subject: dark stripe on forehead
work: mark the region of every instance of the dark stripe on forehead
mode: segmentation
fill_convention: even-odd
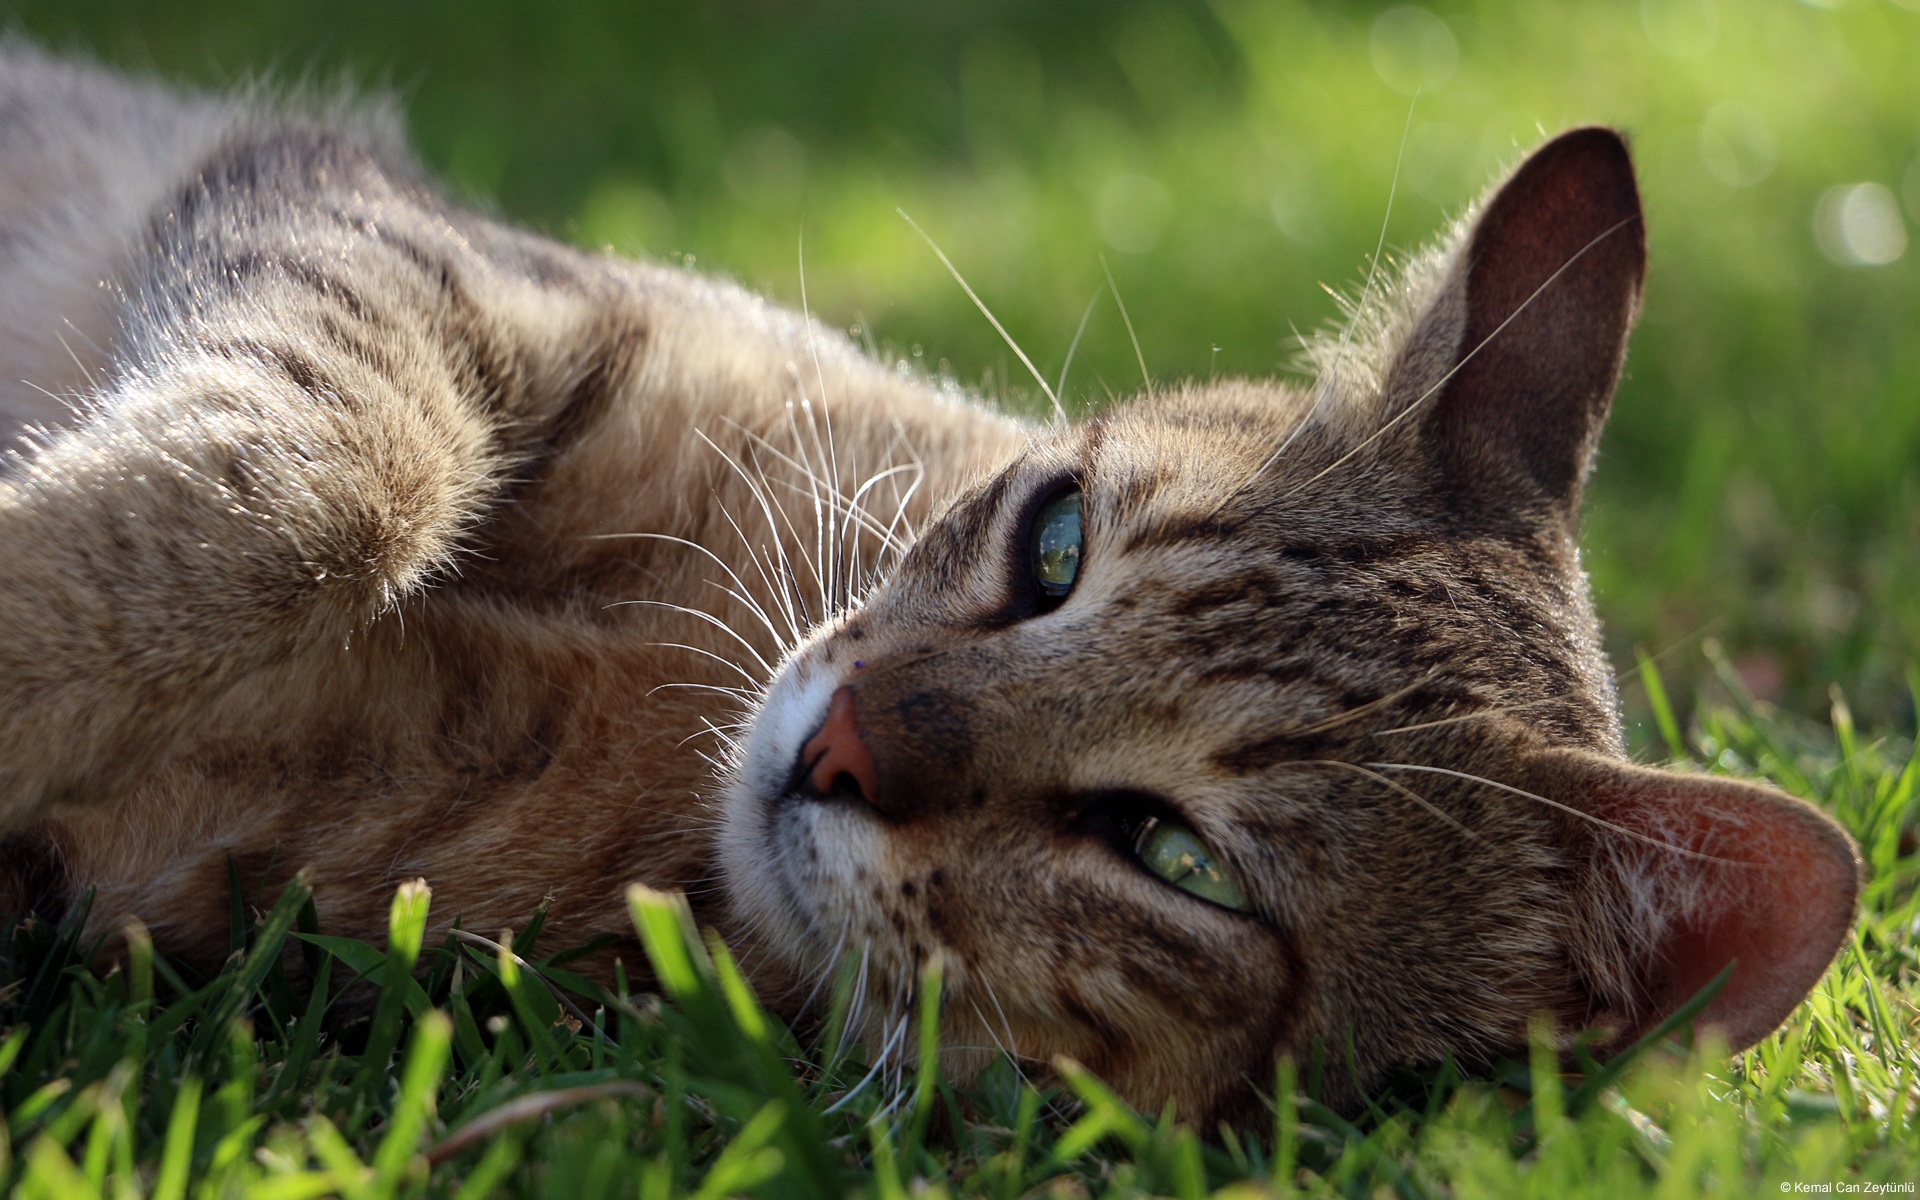
[[[1266,737],[1240,743],[1213,753],[1209,760],[1219,769],[1235,775],[1259,774],[1282,763],[1295,762],[1308,757],[1324,754],[1328,747],[1343,744],[1346,739],[1334,739],[1283,731]]]
[[[1189,543],[1215,543],[1236,541],[1244,534],[1245,524],[1240,518],[1196,513],[1171,515],[1133,534],[1122,551],[1129,554],[1151,549],[1168,548]]]
[[[946,519],[957,524],[957,533],[970,542],[981,536],[989,529],[1004,503],[1020,465],[1016,462],[985,482],[975,491],[961,497]]]
[[[1237,605],[1265,608],[1280,605],[1287,595],[1279,580],[1266,570],[1254,569],[1223,579],[1210,580],[1175,596],[1168,609],[1173,615],[1189,618],[1199,617],[1219,608]]]
[[[1100,450],[1104,444],[1110,424],[1110,414],[1103,413],[1088,421],[1083,432],[1081,462],[1083,478],[1090,477]]]
[[[1359,565],[1379,564],[1433,552],[1449,545],[1444,539],[1419,533],[1404,533],[1374,537],[1352,537],[1339,540],[1288,542],[1279,547],[1280,555],[1289,560],[1309,564],[1337,563]]]

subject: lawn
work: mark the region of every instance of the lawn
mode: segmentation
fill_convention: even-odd
[[[271,76],[397,92],[424,159],[470,199],[568,239],[729,274],[796,305],[803,271],[810,308],[915,370],[950,375],[1013,407],[1036,403],[1023,368],[905,219],[923,227],[1051,380],[1090,310],[1066,390],[1072,406],[1095,409],[1153,379],[1291,370],[1296,334],[1329,324],[1383,235],[1388,255],[1417,247],[1542,132],[1599,120],[1631,133],[1646,203],[1652,264],[1645,311],[1602,451],[1583,539],[1640,757],[1768,778],[1838,814],[1865,846],[1874,873],[1857,939],[1782,1033],[1740,1058],[1650,1048],[1621,1073],[1563,1078],[1542,1062],[1462,1083],[1443,1070],[1408,1076],[1352,1122],[1315,1108],[1303,1063],[1269,1127],[1229,1135],[1120,1111],[1084,1076],[1042,1097],[1005,1072],[955,1092],[923,1060],[869,1081],[859,1049],[795,1044],[729,983],[728,962],[651,901],[639,909],[668,999],[600,993],[566,973],[568,948],[519,930],[512,955],[478,942],[419,947],[422,895],[401,897],[389,946],[346,945],[303,925],[301,895],[235,898],[233,966],[217,980],[180,979],[158,955],[97,976],[68,929],[15,930],[0,983],[0,1082],[8,1115],[4,1171],[29,1195],[464,1195],[903,1194],[925,1186],[972,1194],[1196,1193],[1240,1181],[1345,1195],[1749,1195],[1786,1185],[1920,1180],[1912,755],[1920,645],[1920,244],[1920,0],[1507,0],[1401,8],[1276,0],[699,4],[174,0],[12,0],[11,24],[43,43],[205,86]],[[366,1019],[342,1027],[284,985],[282,951],[361,989],[389,980]]]

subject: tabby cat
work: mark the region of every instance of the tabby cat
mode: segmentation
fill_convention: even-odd
[[[794,1019],[848,954],[858,961],[860,1032],[879,1054],[898,1052],[921,966],[940,956],[951,1068],[969,1072],[1000,1049],[1037,1064],[1072,1055],[1149,1109],[1169,1098],[1198,1120],[1248,1111],[1278,1052],[1326,1051],[1328,1098],[1345,1104],[1397,1064],[1487,1057],[1524,1044],[1534,1014],[1625,1044],[1738,961],[1704,1018],[1738,1048],[1769,1034],[1819,979],[1853,920],[1859,864],[1848,837],[1814,809],[1759,784],[1631,765],[1575,542],[1579,499],[1641,297],[1645,245],[1633,168],[1616,133],[1578,128],[1536,150],[1437,248],[1366,292],[1349,328],[1316,344],[1311,388],[1257,379],[1160,386],[1079,426],[1027,424],[860,352],[829,328],[682,269],[583,253],[460,209],[425,180],[378,113],[179,95],[14,46],[0,58],[0,425],[17,440],[0,480],[0,909],[50,919],[91,891],[94,930],[143,921],[165,953],[210,965],[226,954],[230,872],[257,905],[305,868],[326,931],[379,941],[395,884],[425,878],[436,929],[518,927],[545,904],[549,945],[616,936],[594,970],[641,963],[622,899],[631,882],[677,890],[737,947],[763,997]]]

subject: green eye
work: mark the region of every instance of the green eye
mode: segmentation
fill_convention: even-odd
[[[1246,912],[1250,907],[1243,893],[1221,865],[1217,857],[1193,830],[1178,822],[1153,818],[1144,823],[1136,842],[1136,852],[1140,860],[1150,871],[1183,890],[1223,907]]]
[[[1078,489],[1065,493],[1050,501],[1040,510],[1033,524],[1032,545],[1033,575],[1041,591],[1047,597],[1064,597],[1071,591],[1079,570],[1082,546],[1082,496]]]

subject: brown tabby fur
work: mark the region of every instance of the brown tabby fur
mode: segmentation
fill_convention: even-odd
[[[0,477],[0,910],[53,914],[92,888],[97,929],[142,919],[168,954],[212,964],[225,954],[229,863],[256,904],[306,867],[326,931],[379,941],[395,884],[426,878],[436,926],[515,927],[544,902],[553,946],[612,932],[635,964],[622,893],[632,881],[678,890],[740,950],[764,996],[790,1017],[846,952],[862,957],[861,1031],[877,1049],[900,1044],[920,966],[941,955],[952,1065],[968,1070],[996,1046],[1038,1063],[1073,1055],[1149,1108],[1170,1097],[1195,1118],[1243,1112],[1277,1052],[1329,1051],[1329,1098],[1345,1104],[1390,1066],[1521,1046],[1532,1014],[1629,1035],[1661,1019],[1734,957],[1742,965],[1706,1015],[1738,1046],[1768,1034],[1817,980],[1852,920],[1858,864],[1846,836],[1812,809],[1756,784],[1630,766],[1574,540],[1579,497],[1638,305],[1644,250],[1632,171],[1617,135],[1581,129],[1540,150],[1442,247],[1364,295],[1351,330],[1320,342],[1313,390],[1254,380],[1159,388],[1079,428],[1031,428],[863,356],[833,331],[681,270],[582,254],[450,206],[375,121],[179,96],[13,48],[0,57],[0,375],[59,393],[0,391],[0,423],[41,425]],[[1107,834],[1116,805],[1180,814],[1228,863],[1252,910],[1232,913],[1161,883]],[[1025,570],[1032,509],[1065,485],[1086,495],[1086,566],[1066,603],[1040,613]],[[869,782],[825,795],[803,784],[799,750],[846,687]]]

